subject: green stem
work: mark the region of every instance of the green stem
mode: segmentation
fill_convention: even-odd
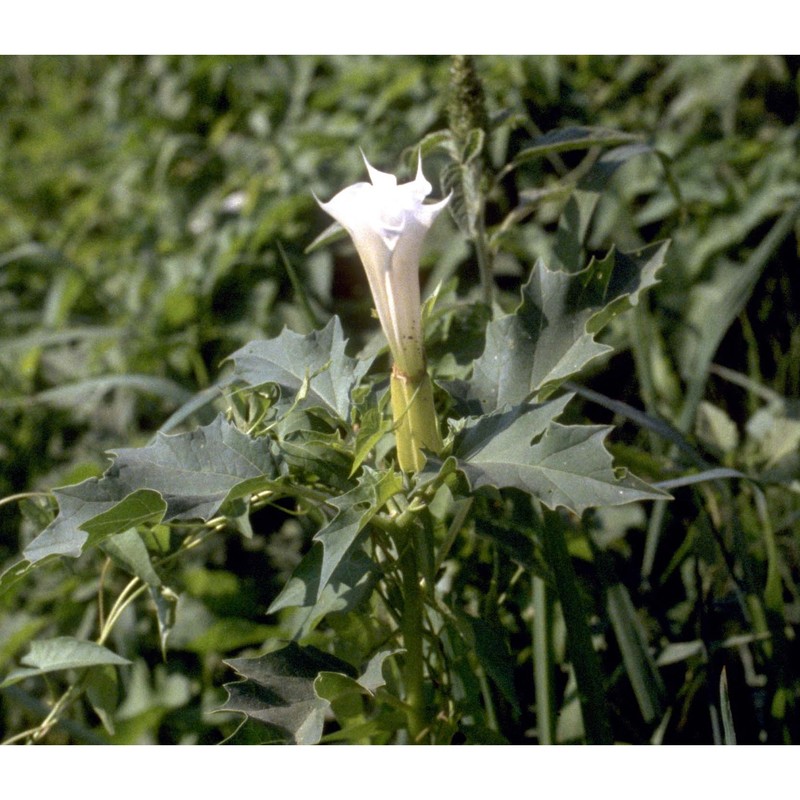
[[[402,622],[402,628],[405,653],[404,677],[406,694],[405,699],[409,739],[412,744],[418,744],[427,725],[424,691],[423,614],[423,600],[416,557],[412,537],[409,536],[401,556],[400,562],[403,578],[404,610]]]
[[[492,308],[494,293],[494,282],[492,260],[486,238],[485,229],[482,212],[476,226],[476,231],[474,239],[482,289],[483,301],[490,310]]]
[[[536,705],[537,732],[540,745],[549,745],[555,743],[555,696],[553,674],[554,664],[551,629],[552,607],[545,581],[537,576],[533,576],[533,604],[534,608],[533,625],[533,659]]]
[[[0,506],[10,503],[19,501],[19,500],[37,497],[51,497],[51,492],[40,492],[36,491],[34,492],[24,492],[11,495],[0,499]]]
[[[43,718],[47,716],[50,710],[41,700],[20,689],[18,685],[11,685],[2,690],[2,695],[27,711]],[[95,745],[101,745],[108,744],[108,740],[78,723],[63,719],[57,721],[57,725],[79,743]],[[40,725],[18,733],[0,742],[0,746],[10,745],[33,737],[38,732]]]

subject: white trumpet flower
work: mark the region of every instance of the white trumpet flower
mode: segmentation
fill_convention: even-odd
[[[439,213],[449,202],[450,196],[439,202],[427,205],[423,202],[433,189],[424,176],[420,157],[416,178],[410,182],[398,185],[396,176],[376,170],[365,160],[371,183],[360,182],[345,188],[326,203],[318,201],[323,209],[341,224],[351,236],[365,269],[380,322],[387,339],[395,364],[395,372],[408,379],[416,379],[425,374],[425,357],[422,337],[419,277],[419,263],[424,237]]]

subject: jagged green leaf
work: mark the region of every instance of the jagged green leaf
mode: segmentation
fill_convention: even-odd
[[[323,546],[317,541],[295,570],[283,589],[270,606],[269,613],[275,613],[286,608],[302,609],[292,621],[294,631],[300,635],[308,635],[327,614],[345,612],[355,607],[371,593],[376,577],[376,565],[361,548],[355,546],[342,558],[323,587],[320,582],[323,559]]]
[[[323,611],[339,610],[360,599],[374,565],[356,546],[360,535],[374,515],[383,507],[387,500],[402,489],[402,477],[392,471],[380,473],[365,467],[355,489],[329,502],[339,511],[331,522],[315,535],[315,545],[295,571],[286,586],[269,608],[271,613],[290,606],[308,607],[317,619]]]
[[[614,470],[611,456],[602,443],[610,429],[602,426],[565,426],[554,422],[572,395],[567,395],[544,405],[523,405],[473,421],[457,436],[454,449],[459,467],[475,490],[485,485],[503,488],[517,488],[538,498],[549,508],[564,507],[579,513],[590,507],[617,505],[640,500],[666,498],[665,494],[622,470]]]
[[[314,684],[315,693],[321,698],[331,703],[336,710],[337,701],[356,698],[366,693],[363,687],[352,677],[335,672],[320,672]]]
[[[389,393],[387,392],[381,395],[377,403],[366,408],[360,415],[353,455],[352,465],[349,477],[355,475],[364,461],[384,436],[390,433],[393,427],[393,420],[384,412],[389,400]]]
[[[340,511],[330,524],[316,534],[314,538],[323,544],[323,558],[320,577],[320,585],[324,588],[337,566],[355,542],[358,535],[377,512],[383,507],[387,500],[403,489],[402,477],[397,472],[389,471],[379,473],[364,467],[357,487],[341,497],[331,501]]]
[[[303,336],[286,329],[275,339],[250,342],[230,357],[234,362],[234,378],[253,386],[275,384],[287,395],[296,395],[307,382],[305,395],[299,402],[300,407],[322,407],[344,421],[348,421],[351,401],[350,393],[369,369],[371,361],[352,359],[345,354],[346,343],[338,317],[333,317],[324,329]]]
[[[593,312],[586,326],[590,333],[597,334],[618,315],[637,305],[641,294],[658,283],[657,274],[664,265],[669,242],[659,242],[631,252],[623,252],[612,248],[604,259],[592,259],[586,269],[576,274],[580,281],[572,285],[568,304],[571,309],[587,309]]]
[[[331,709],[341,727],[340,731],[325,736],[325,741],[344,741],[357,744],[372,743],[384,743],[388,741],[387,737],[402,727],[405,718],[401,715],[387,714],[364,721],[364,697],[374,695],[377,689],[385,685],[382,670],[383,664],[388,657],[404,651],[400,649],[387,649],[376,653],[362,670],[360,677],[356,678],[340,672],[321,672],[313,685],[317,695],[330,703]]]
[[[32,563],[52,554],[78,557],[89,542],[96,544],[111,535],[143,523],[177,519],[210,519],[226,500],[249,490],[254,484],[277,476],[278,465],[266,439],[252,439],[219,416],[213,423],[188,433],[171,436],[159,434],[154,443],[143,448],[118,450],[113,464],[100,479],[93,478],[76,485],[55,490],[59,503],[59,515],[25,550],[24,556]]]
[[[126,665],[132,663],[108,649],[93,642],[65,636],[46,640],[32,641],[29,653],[21,659],[22,668],[13,671],[0,685],[0,688],[10,685],[29,677],[72,668],[84,668],[103,665]]]
[[[360,686],[367,690],[370,694],[374,694],[377,689],[383,687],[386,682],[383,675],[383,665],[387,658],[405,651],[401,649],[395,648],[382,650],[373,656],[364,668],[361,676],[357,679]]]
[[[226,661],[244,680],[224,685],[230,696],[220,710],[239,712],[276,730],[286,742],[296,744],[317,744],[321,738],[325,714],[330,704],[315,693],[314,684],[320,672],[339,673],[354,678],[357,674],[351,665],[312,647],[302,647],[292,642],[280,650],[255,658],[243,658]]]
[[[450,386],[467,403],[476,403],[484,413],[520,403],[530,397],[545,398],[567,379],[580,371],[587,363],[609,351],[609,347],[595,340],[595,335],[617,315],[637,303],[642,292],[657,282],[656,276],[664,261],[667,243],[660,243],[629,254],[612,250],[603,260],[594,260],[583,271],[576,273],[552,271],[541,261],[537,263],[522,291],[522,302],[517,311],[490,323],[487,328],[484,353],[473,363],[473,377],[465,384]]]
[[[282,458],[295,475],[301,474],[315,476],[328,485],[345,492],[352,484],[345,478],[351,469],[352,455],[349,450],[343,443],[340,431],[334,430],[316,415],[312,412],[295,409],[284,416],[274,425],[273,431],[277,437]]]
[[[158,492],[150,489],[138,489],[109,475],[110,469],[107,477],[89,479],[79,484],[54,490],[59,506],[59,515],[25,550],[24,555],[33,563],[53,554],[78,558],[88,543],[98,543],[105,537],[125,530],[139,524],[161,521],[167,508],[165,500]]]

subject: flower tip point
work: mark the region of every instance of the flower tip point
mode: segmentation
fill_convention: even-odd
[[[422,164],[422,155],[421,148],[419,148],[418,153],[418,162],[416,180],[424,179]]]
[[[312,189],[311,193],[314,199],[320,208],[327,213],[331,213],[327,210],[330,204],[331,203],[322,201]]]
[[[372,184],[376,186],[376,181],[380,181],[378,177],[381,173],[372,166],[368,160],[363,150],[364,149],[359,148],[360,153],[366,167]]]

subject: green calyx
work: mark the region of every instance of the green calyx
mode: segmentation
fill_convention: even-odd
[[[392,407],[399,465],[402,470],[408,472],[417,472],[425,465],[423,449],[439,454],[444,446],[440,433],[433,400],[433,386],[429,375],[425,373],[415,377],[406,376],[395,368],[392,372],[390,386]]]

